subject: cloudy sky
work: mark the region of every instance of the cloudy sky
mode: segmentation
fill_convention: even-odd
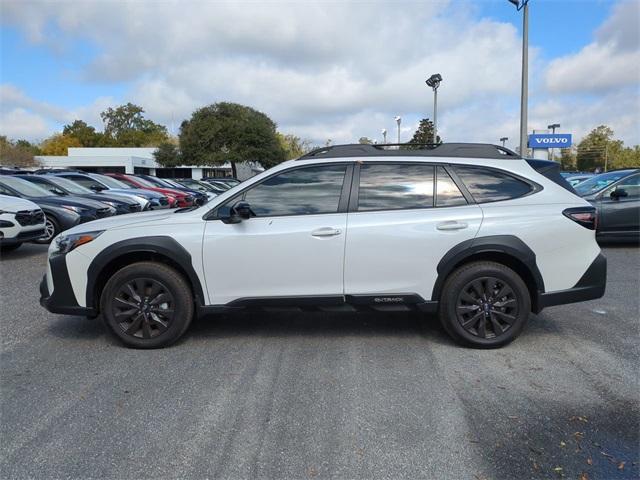
[[[279,130],[319,142],[352,142],[363,136],[380,140],[383,127],[395,138],[395,115],[402,116],[402,140],[408,140],[421,117],[432,116],[432,94],[423,81],[432,73],[440,72],[444,79],[439,92],[439,130],[446,141],[479,141],[497,143],[500,137],[509,136],[508,146],[515,147],[518,142],[521,38],[521,16],[507,0],[391,1],[179,1],[60,1],[0,0],[1,40],[0,101],[0,133],[12,138],[43,139],[77,117],[101,128],[99,111],[129,101],[142,105],[151,119],[167,125],[174,133],[194,109],[217,101],[233,101],[256,107],[276,120]],[[530,128],[544,128],[551,123],[561,123],[562,130],[580,137],[599,124],[609,124],[627,144],[640,144],[640,0],[530,0]]]

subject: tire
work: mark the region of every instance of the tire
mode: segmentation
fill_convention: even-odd
[[[444,329],[457,343],[476,348],[495,348],[503,346],[514,340],[526,326],[531,309],[531,301],[528,288],[518,274],[504,265],[493,262],[474,262],[460,267],[449,276],[444,284],[440,300],[439,317]]]
[[[125,267],[116,272],[107,282],[103,290],[100,301],[100,307],[103,319],[109,330],[125,345],[136,348],[157,348],[169,346],[178,340],[188,328],[194,313],[194,304],[191,289],[183,276],[173,269],[163,264],[154,262],[140,262]]]
[[[4,245],[0,246],[0,252],[5,253],[7,253],[15,250],[19,248],[22,244],[23,243],[13,243],[15,244]]]
[[[54,217],[49,215],[45,215],[45,234],[44,236],[33,241],[33,243],[42,244],[48,244],[52,241],[55,236],[59,234],[61,230],[58,221]]]

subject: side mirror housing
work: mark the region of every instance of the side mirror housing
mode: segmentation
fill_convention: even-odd
[[[92,185],[91,184],[90,189],[97,192],[101,192],[102,191],[106,188],[98,185]]]
[[[615,200],[618,200],[619,198],[623,198],[628,196],[628,192],[622,188],[616,188],[610,193],[610,197]]]
[[[245,201],[241,200],[233,205],[229,210],[229,214],[227,217],[223,217],[222,219],[224,223],[234,224],[239,223],[243,220],[248,220],[251,216],[255,216],[254,212],[252,211],[249,203]]]

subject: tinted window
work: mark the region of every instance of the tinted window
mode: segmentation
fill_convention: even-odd
[[[640,175],[636,175],[627,178],[622,181],[616,185],[615,190],[624,190],[627,194],[626,199],[635,199],[640,198]]]
[[[76,175],[70,175],[66,176],[66,175],[62,178],[68,179],[81,185],[87,188],[91,188],[92,186],[96,186],[101,187],[100,183],[90,178],[82,176]]]
[[[360,182],[358,200],[358,211],[401,209],[412,209],[433,207],[434,175],[434,166],[418,164],[371,164],[362,165],[360,169]]]
[[[345,165],[327,165],[291,170],[275,175],[247,191],[244,196],[246,201],[250,204],[253,211],[258,217],[265,216],[297,215],[331,213],[336,213],[338,209],[346,167]],[[236,199],[230,203],[235,203]]]
[[[496,170],[492,170],[479,167],[458,166],[455,171],[464,183],[476,202],[481,203],[505,200],[521,197],[531,191],[531,186],[525,182],[518,179],[508,174]]]
[[[576,192],[581,196],[585,196],[599,192],[614,182],[615,182],[627,175],[630,172],[618,171],[603,173],[590,178],[579,184],[575,188]]]
[[[463,205],[467,204],[466,200],[455,183],[446,171],[444,167],[439,166],[437,169],[437,181],[436,206],[450,206]]]

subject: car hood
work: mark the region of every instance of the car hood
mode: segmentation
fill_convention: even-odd
[[[135,195],[147,199],[158,199],[164,197],[164,195],[160,193],[149,190],[143,189],[131,188],[133,189],[119,189],[112,188],[103,191],[107,192],[111,192],[119,194]]]
[[[94,194],[86,194],[86,197],[98,201],[111,201],[120,202],[124,203],[128,205],[135,205],[139,204],[129,196],[113,193],[96,193]]]
[[[153,221],[164,220],[174,214],[174,211],[161,210],[155,211],[141,212],[114,216],[96,220],[86,223],[78,225],[64,232],[65,234],[70,233],[79,233],[93,231],[114,229],[124,227],[129,227],[133,225],[140,224]]]
[[[64,196],[32,197],[28,199],[38,204],[40,204],[55,206],[65,206],[65,205],[83,208],[100,209],[105,208],[109,205],[87,198],[78,197],[70,195]]]
[[[5,195],[0,195],[0,210],[11,212],[15,212],[21,210],[34,210],[39,208],[38,205],[31,201],[26,199]]]

